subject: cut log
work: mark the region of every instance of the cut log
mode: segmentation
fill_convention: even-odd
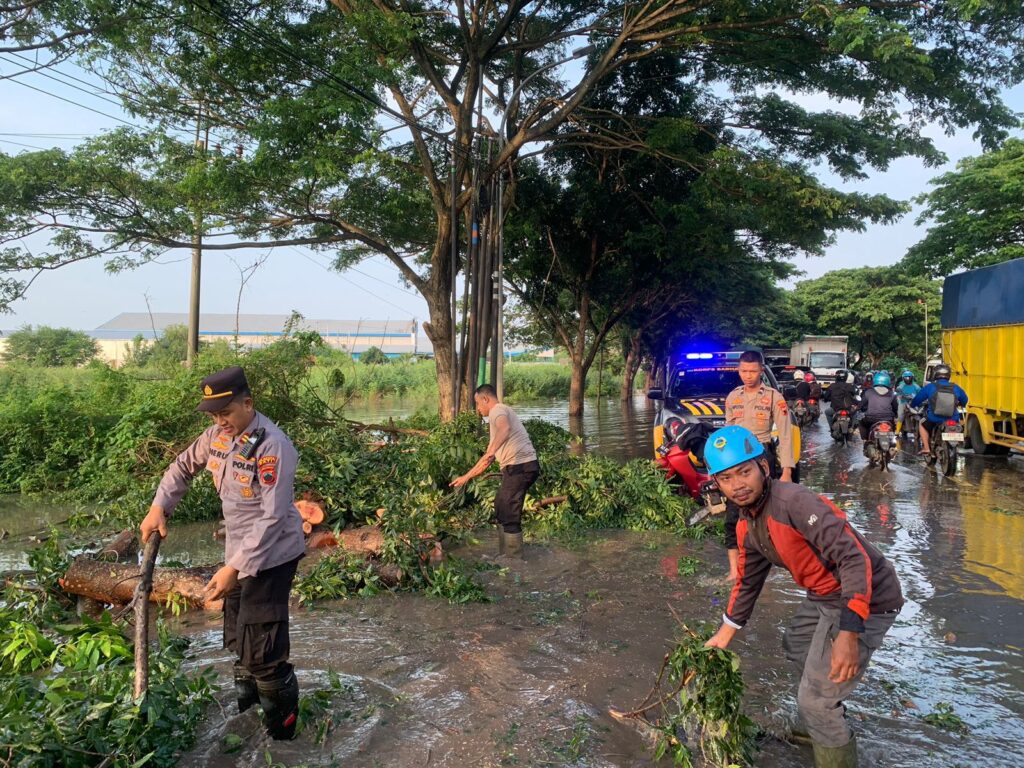
[[[109,604],[126,604],[131,601],[141,576],[139,565],[101,562],[87,556],[80,556],[73,560],[66,574],[59,582],[62,588],[68,593],[91,598]],[[153,576],[153,588],[149,596],[150,602],[165,603],[171,594],[180,595],[191,605],[214,611],[221,610],[223,601],[209,601],[204,598],[203,589],[219,566],[207,567],[177,568],[155,568]]]
[[[296,500],[295,505],[300,515],[304,521],[313,525],[317,525],[323,523],[325,516],[322,506],[316,502],[308,500]]]
[[[125,561],[137,555],[139,547],[135,529],[126,529],[96,553],[95,558],[99,560],[110,561]]]
[[[312,533],[313,529],[313,525],[307,521],[302,522],[302,528],[305,535],[308,536]]]

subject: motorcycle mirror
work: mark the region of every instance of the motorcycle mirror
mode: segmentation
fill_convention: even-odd
[[[663,390],[660,388],[653,388],[648,391],[647,397],[652,400],[663,400]]]

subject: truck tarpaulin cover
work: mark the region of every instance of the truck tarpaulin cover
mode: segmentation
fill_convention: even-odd
[[[947,277],[944,283],[943,294],[942,325],[943,329],[1016,324],[1024,323],[1024,258]]]

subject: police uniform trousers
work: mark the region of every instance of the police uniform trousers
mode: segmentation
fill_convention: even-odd
[[[262,571],[255,576],[240,578],[237,586],[225,596],[223,632],[224,647],[235,654],[240,664],[251,673],[257,682],[268,683],[285,679],[292,671],[292,666],[288,661],[290,653],[288,601],[299,558],[290,561]]]
[[[858,674],[844,683],[834,683],[829,678],[832,656],[832,644],[838,634],[842,607],[835,603],[805,598],[784,633],[783,646],[787,658],[800,668],[801,674],[797,696],[798,712],[810,738],[816,743],[825,747],[836,748],[846,745],[853,735],[846,721],[843,700],[850,695],[862,678],[872,655],[882,644],[884,637],[895,621],[900,609],[884,613],[870,615],[865,623],[865,631],[859,635]]]
[[[538,461],[531,461],[502,468],[500,484],[494,501],[495,517],[505,533],[516,534],[522,532],[521,519],[526,493],[540,475],[540,467]]]

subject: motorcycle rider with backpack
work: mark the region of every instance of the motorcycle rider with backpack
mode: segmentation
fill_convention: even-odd
[[[855,401],[855,386],[847,382],[848,374],[846,370],[838,370],[835,377],[835,383],[828,389],[824,390],[822,397],[830,406],[826,411],[826,416],[831,433],[836,416],[839,411],[845,410],[853,414]]]
[[[919,428],[922,447],[918,455],[927,455],[931,454],[930,437],[930,429],[936,424],[940,424],[948,420],[960,422],[959,407],[965,407],[969,401],[965,391],[957,385],[950,382],[951,370],[947,364],[938,364],[934,370],[934,380],[923,386],[910,403],[910,407],[917,408],[926,402],[928,403],[926,418],[921,421]]]

